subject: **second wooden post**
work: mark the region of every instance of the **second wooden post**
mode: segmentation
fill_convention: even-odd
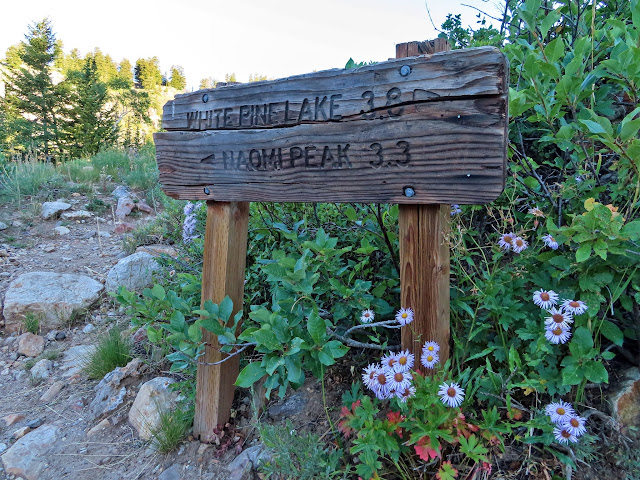
[[[450,227],[450,205],[399,205],[399,231],[401,302],[401,307],[413,309],[415,315],[413,324],[402,328],[401,341],[403,349],[408,349],[415,354],[416,366],[420,365],[421,346],[427,341],[436,341],[440,346],[440,363],[444,363],[449,355],[450,321],[449,296],[450,255],[446,237]],[[410,42],[396,45],[396,58],[401,58],[446,51],[450,49],[447,39],[438,38],[430,42]]]
[[[243,308],[243,299],[249,213],[249,202],[218,202],[208,201],[207,206],[207,216],[204,249],[202,284],[202,304],[209,299],[218,304],[228,295],[233,302],[233,315]],[[220,352],[217,336],[203,329],[203,341],[207,344],[204,355],[200,357],[197,372],[196,400],[193,436],[204,442],[213,442],[215,426],[226,423],[229,418],[235,390],[234,384],[239,372],[239,359],[237,355],[219,365],[210,365],[223,359],[227,355]]]

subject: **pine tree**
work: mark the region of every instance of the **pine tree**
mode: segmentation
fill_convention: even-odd
[[[181,91],[186,88],[186,79],[184,75],[184,71],[182,67],[173,65],[170,70],[170,77],[169,86]]]
[[[162,84],[163,78],[159,66],[159,59],[155,56],[148,59],[137,59],[134,74],[134,78],[136,83],[136,87],[148,90],[152,90],[156,87]]]
[[[60,126],[66,99],[67,85],[63,82],[54,83],[52,76],[52,67],[60,52],[49,20],[45,19],[29,27],[29,31],[25,36],[25,40],[16,53],[18,57],[7,63],[3,77],[5,81],[5,97],[3,101],[3,109],[8,123],[6,128],[13,136],[13,142],[25,148],[31,144],[43,148],[46,159],[60,146]]]
[[[72,107],[69,112],[69,121],[65,129],[69,142],[67,146],[69,152],[72,156],[89,155],[97,153],[102,147],[114,144],[117,137],[115,108],[113,104],[109,104],[109,96],[107,84],[100,79],[100,73],[96,59],[89,54],[85,59],[82,70],[70,73],[69,79],[72,86],[71,101]]]

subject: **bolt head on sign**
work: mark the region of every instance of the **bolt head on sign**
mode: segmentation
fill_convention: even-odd
[[[166,194],[179,199],[229,201],[350,202],[414,204],[481,204],[493,201],[503,191],[506,172],[508,68],[505,56],[495,47],[481,47],[398,59],[349,70],[329,70],[271,81],[241,84],[179,95],[164,106],[162,128],[168,131],[154,134],[161,185]]]

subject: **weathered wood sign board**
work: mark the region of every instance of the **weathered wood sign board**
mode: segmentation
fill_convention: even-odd
[[[168,131],[154,134],[161,185],[168,195],[178,199],[234,201],[349,202],[416,204],[482,204],[494,200],[503,191],[506,165],[508,68],[504,55],[494,47],[482,47],[393,60],[350,70],[331,70],[271,81],[243,84],[180,95],[165,105],[162,126]]]

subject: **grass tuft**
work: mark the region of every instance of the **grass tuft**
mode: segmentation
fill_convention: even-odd
[[[160,413],[160,422],[158,426],[152,433],[151,445],[157,451],[161,453],[168,453],[176,449],[180,443],[185,437],[193,422],[193,410],[187,410],[178,409],[170,411],[164,411]]]
[[[31,312],[29,312],[24,315],[22,322],[25,331],[29,332],[33,334],[37,334],[40,328],[40,317]]]
[[[100,379],[117,367],[125,366],[132,359],[131,350],[131,343],[121,335],[121,330],[117,327],[113,327],[106,333],[100,337],[98,343],[94,352],[86,358],[84,363],[83,368],[88,377],[92,379]]]

